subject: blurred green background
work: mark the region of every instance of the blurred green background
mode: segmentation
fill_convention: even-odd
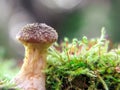
[[[120,26],[120,22],[119,24],[120,18],[120,0],[1,0],[0,5],[0,53],[0,57],[13,58],[18,59],[22,59],[24,55],[24,49],[22,45],[17,41],[15,37],[17,32],[21,29],[20,28],[26,24],[31,23],[37,22],[41,23],[45,23],[51,26],[56,29],[59,35],[59,40],[57,41],[62,41],[64,37],[68,37],[71,39],[75,37],[81,39],[81,37],[85,35],[89,38],[99,37],[100,35],[100,31],[102,27],[105,27],[109,38],[110,39],[115,43],[119,43],[120,41],[120,34],[119,36],[120,30],[119,31]]]

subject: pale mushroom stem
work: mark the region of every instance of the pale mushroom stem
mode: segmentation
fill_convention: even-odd
[[[32,45],[25,46],[25,56],[23,65],[21,69],[21,72],[27,74],[27,73],[30,74],[30,73],[33,74],[39,74],[44,73],[40,71],[43,70],[44,70],[46,65],[46,60],[47,48],[41,48],[41,46],[39,44],[37,45],[32,44]]]
[[[24,43],[25,49],[25,56],[23,65],[18,75],[15,79],[15,83],[17,84],[18,88],[21,88],[25,90],[45,90],[45,75],[44,70],[46,66],[46,62],[47,46],[46,48],[43,44],[43,46],[39,44],[33,44],[35,43],[31,44],[27,43],[25,45]]]

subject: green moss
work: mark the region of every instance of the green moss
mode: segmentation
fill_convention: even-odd
[[[10,82],[10,81],[16,74],[18,70],[18,68],[19,67],[15,66],[16,65],[15,60],[9,60],[11,59],[7,60],[9,59],[5,59],[1,57],[0,58],[0,90],[18,90],[16,89],[15,89],[13,83]]]
[[[108,52],[109,44],[109,40],[108,42],[105,38],[105,31],[103,30],[100,38],[96,39],[88,40],[87,37],[84,36],[82,40],[72,39],[74,40],[70,43],[68,39],[66,38],[65,37],[65,41],[59,44],[55,44],[54,46],[50,48],[48,57],[47,61],[48,65],[46,70],[47,78],[46,83],[47,90],[91,90],[99,90],[97,89],[104,90],[114,90],[119,90],[120,88],[120,49],[116,49],[110,50]]]

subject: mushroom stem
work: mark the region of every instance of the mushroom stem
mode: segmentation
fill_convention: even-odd
[[[40,45],[36,45],[32,44],[33,45],[29,45],[25,46],[25,56],[23,65],[20,72],[24,73],[26,75],[31,73],[32,74],[40,74],[44,72],[40,72],[45,68],[46,64],[46,59],[47,49],[45,48],[41,48]]]
[[[45,73],[43,71],[45,68],[46,64],[46,60],[47,48],[43,47],[42,47],[38,44],[26,44],[25,47],[25,56],[23,65],[18,75],[15,79],[15,83],[18,85],[18,88],[21,88],[25,90],[45,90]]]

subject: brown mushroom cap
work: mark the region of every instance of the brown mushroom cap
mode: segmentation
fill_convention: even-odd
[[[19,31],[16,37],[18,40],[30,43],[52,43],[56,41],[58,39],[58,35],[56,31],[51,27],[43,23],[38,24],[40,23],[34,23],[32,24],[28,24],[24,26],[20,32]]]

